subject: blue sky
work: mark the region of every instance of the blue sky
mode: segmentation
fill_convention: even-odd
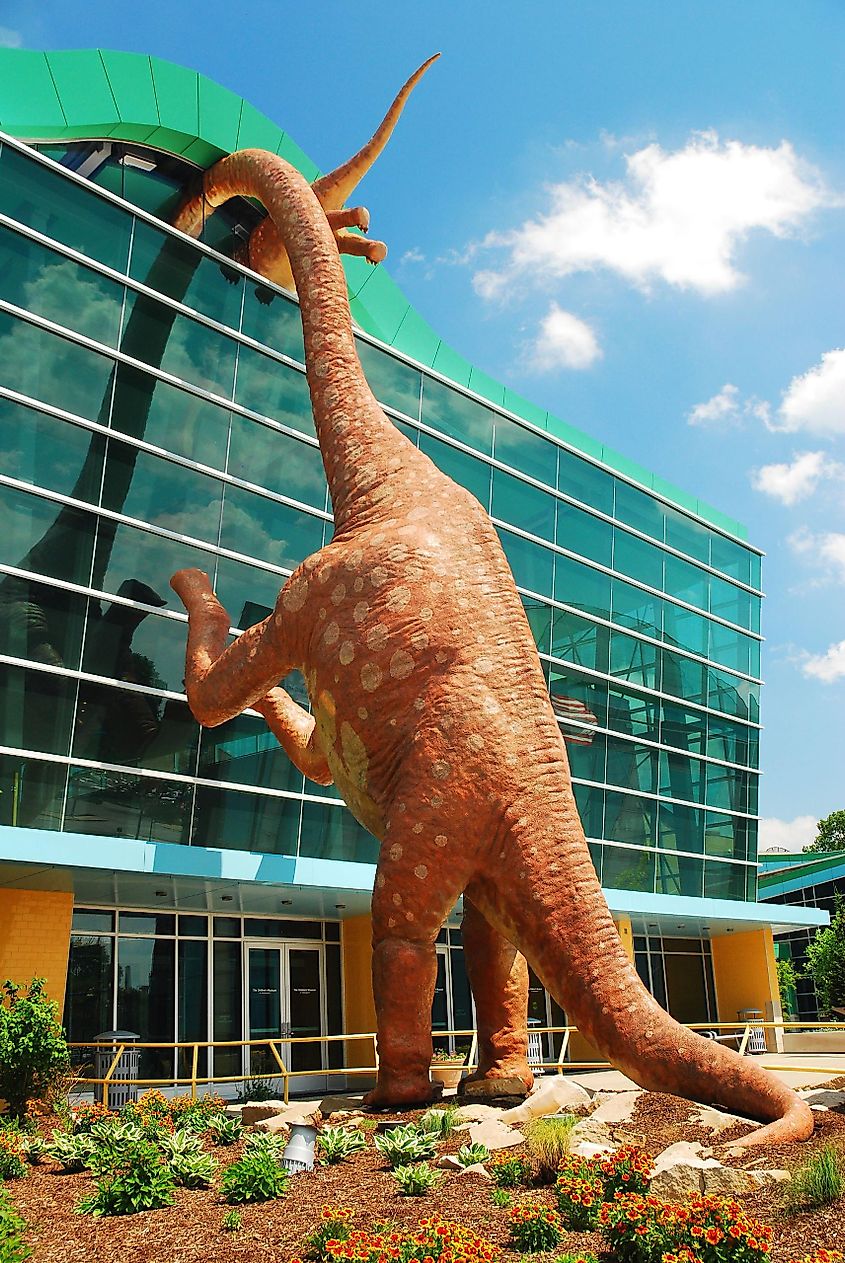
[[[371,132],[401,82],[429,53],[444,53],[413,96],[389,148],[359,191],[373,215],[373,233],[390,244],[388,267],[422,315],[469,360],[562,417],[747,523],[751,540],[766,550],[762,809],[765,838],[799,846],[812,837],[814,820],[844,805],[840,708],[845,702],[845,163],[840,132],[845,110],[845,9],[840,0],[645,3],[640,0],[391,3],[375,0],[363,8],[328,0],[126,4],[96,0],[0,0],[0,42],[37,48],[106,47],[148,52],[192,66],[245,96],[287,130],[324,170],[350,155]]]

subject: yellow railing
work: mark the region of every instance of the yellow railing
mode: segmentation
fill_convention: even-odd
[[[375,1032],[302,1037],[286,1036],[263,1040],[193,1041],[72,1042],[68,1048],[92,1052],[107,1051],[112,1054],[108,1069],[102,1077],[77,1075],[79,1088],[119,1086],[150,1087],[186,1087],[196,1097],[198,1087],[279,1079],[283,1080],[283,1100],[288,1103],[291,1079],[332,1076],[373,1078],[379,1069]],[[716,1032],[719,1040],[736,1042],[738,1053],[745,1054],[754,1031],[805,1032],[820,1030],[845,1034],[845,1022],[781,1021],[767,1022],[708,1022],[683,1024],[690,1030]],[[298,1069],[289,1066],[282,1055],[281,1046],[352,1044],[367,1043],[372,1051],[372,1064]],[[117,1078],[115,1072],[126,1051],[154,1049],[176,1054],[180,1050],[189,1050],[191,1071],[188,1076]],[[252,1050],[265,1050],[277,1067],[270,1071],[249,1070],[233,1075],[198,1073],[201,1050],[220,1050],[224,1049],[248,1049],[252,1061]],[[600,1060],[574,1061],[567,1060],[573,1034],[578,1034],[575,1026],[535,1026],[530,1029],[533,1036],[560,1036],[560,1047],[554,1060],[532,1060],[533,1069],[551,1070],[559,1074],[612,1068],[611,1063]],[[436,1040],[471,1039],[471,1044],[464,1066],[473,1070],[477,1064],[477,1033],[474,1029],[433,1032]],[[775,1070],[793,1070],[804,1073],[829,1073],[832,1067],[789,1064],[768,1065]]]

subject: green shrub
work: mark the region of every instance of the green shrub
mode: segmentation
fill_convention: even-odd
[[[243,1128],[240,1118],[221,1114],[210,1116],[208,1123],[208,1130],[210,1131],[215,1144],[225,1146],[236,1143],[241,1137]]]
[[[221,1227],[223,1231],[232,1233],[241,1231],[242,1226],[242,1216],[240,1211],[235,1208],[231,1208],[223,1217]]]
[[[21,1150],[24,1157],[30,1165],[38,1165],[45,1153],[46,1143],[40,1136],[24,1134],[21,1139]]]
[[[486,1162],[491,1157],[490,1152],[485,1145],[478,1143],[472,1143],[460,1147],[456,1156],[462,1167],[466,1167]]]
[[[495,1184],[499,1189],[512,1189],[529,1183],[532,1177],[532,1167],[529,1159],[524,1156],[504,1153],[493,1159],[489,1169]]]
[[[572,1115],[559,1115],[533,1120],[524,1129],[527,1147],[535,1162],[538,1182],[545,1184],[553,1183],[558,1173],[561,1163],[569,1154],[572,1130],[578,1121],[577,1117]]]
[[[200,1151],[174,1154],[170,1159],[168,1164],[175,1180],[178,1185],[190,1188],[206,1187],[211,1184],[218,1164],[210,1154]]]
[[[5,1191],[0,1188],[0,1263],[23,1263],[31,1254],[31,1249],[24,1243],[22,1235],[27,1226],[24,1220],[18,1215]]]
[[[441,1108],[433,1108],[426,1111],[417,1121],[415,1125],[417,1130],[423,1135],[432,1135],[440,1139],[444,1139],[451,1135],[456,1123],[459,1110],[454,1106],[448,1106]]]
[[[326,1245],[330,1241],[344,1242],[348,1239],[352,1231],[351,1221],[353,1210],[331,1204],[327,1204],[322,1207],[320,1222],[306,1236],[307,1258],[323,1263]]]
[[[0,1182],[21,1177],[26,1173],[27,1167],[24,1150],[24,1137],[16,1127],[5,1127],[0,1130]]]
[[[288,1142],[286,1137],[283,1133],[252,1132],[246,1136],[244,1148],[244,1156],[251,1152],[261,1152],[269,1154],[276,1162],[280,1162]]]
[[[70,1134],[58,1130],[53,1132],[51,1140],[45,1148],[46,1155],[61,1166],[65,1172],[77,1172],[83,1170],[88,1163],[96,1147],[96,1143],[88,1133]]]
[[[560,1243],[562,1236],[562,1225],[558,1213],[550,1207],[537,1203],[526,1203],[512,1208],[510,1212],[510,1227],[511,1241],[515,1249],[523,1253],[536,1253],[551,1250]]]
[[[843,1173],[843,1161],[834,1146],[828,1144],[806,1161],[793,1175],[788,1192],[790,1207],[795,1210],[826,1206],[841,1198],[845,1189],[845,1173]]]
[[[287,1171],[279,1165],[271,1154],[254,1149],[237,1162],[228,1167],[223,1174],[221,1189],[225,1199],[231,1203],[263,1202],[281,1196],[286,1191],[290,1177]]]
[[[330,1164],[337,1163],[366,1147],[366,1140],[357,1128],[352,1128],[337,1126],[325,1126],[319,1134],[318,1141],[319,1154],[323,1163]]]
[[[426,1162],[420,1162],[414,1165],[402,1165],[394,1167],[391,1173],[399,1187],[400,1194],[406,1196],[421,1196],[432,1190],[442,1180],[442,1172],[437,1171]]]
[[[414,1162],[433,1158],[436,1154],[437,1149],[435,1136],[419,1132],[414,1125],[409,1124],[395,1127],[376,1137],[374,1142],[377,1149],[387,1160],[392,1168]]]
[[[597,1256],[588,1252],[580,1252],[576,1253],[568,1252],[564,1252],[557,1256],[554,1263],[599,1263]]]
[[[162,1135],[157,1142],[159,1147],[172,1164],[173,1159],[202,1153],[203,1150],[201,1136],[194,1131],[185,1129]]]
[[[63,1076],[69,1064],[67,1045],[59,1020],[57,1004],[44,995],[45,979],[34,978],[27,988],[7,980],[3,985],[4,998],[0,1002],[0,1098],[5,1098],[12,1117],[21,1118],[25,1115],[29,1100],[42,1100]]]
[[[153,1143],[145,1139],[122,1147],[121,1152],[111,1151],[113,1163],[107,1167],[102,1165],[93,1192],[81,1200],[77,1208],[78,1212],[98,1216],[127,1215],[171,1205],[174,1199],[174,1176],[160,1152]]]
[[[513,1199],[512,1195],[506,1188],[498,1187],[494,1187],[491,1192],[491,1200],[496,1207],[501,1209],[508,1208],[512,1205]]]

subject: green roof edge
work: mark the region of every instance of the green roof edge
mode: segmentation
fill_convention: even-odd
[[[320,172],[311,160],[279,126],[235,93],[198,72],[156,57],[113,50],[80,49],[48,52],[1,47],[0,52],[0,83],[9,89],[9,99],[0,99],[0,129],[21,140],[68,141],[97,138],[143,143],[187,158],[205,168],[233,149],[254,146],[279,152],[312,182]],[[536,406],[520,411],[518,394],[475,367],[444,343],[416,311],[382,265],[362,271],[361,260],[353,259],[346,266],[355,319],[365,332],[429,368],[442,372],[499,408],[504,407],[530,424],[538,425]],[[548,412],[542,428],[592,459],[596,459],[688,513],[693,513],[718,530],[748,542],[747,527]]]

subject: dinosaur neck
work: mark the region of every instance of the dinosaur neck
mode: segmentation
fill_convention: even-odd
[[[316,427],[334,512],[336,532],[367,519],[380,499],[379,493],[415,449],[386,418],[367,384],[355,347],[345,277],[335,241],[321,205],[303,177],[280,157],[260,150],[243,150],[223,159],[205,174],[204,198],[195,200],[216,206],[237,195],[256,197],[264,204],[277,229],[288,254],[300,302],[304,336],[306,370]],[[177,224],[189,232],[198,212],[196,205],[185,206]]]

